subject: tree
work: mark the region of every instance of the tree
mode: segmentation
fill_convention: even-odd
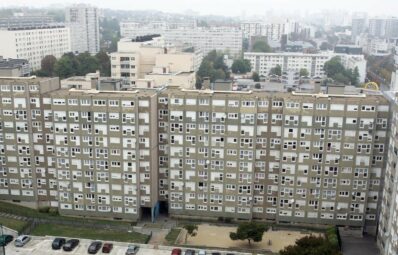
[[[258,41],[257,41],[253,44],[252,49],[253,52],[263,52],[267,53],[268,52],[272,52],[272,48],[270,47],[266,41],[260,40]]]
[[[329,61],[325,62],[324,67],[325,72],[327,76],[333,78],[336,74],[345,72],[345,68],[344,67],[341,63],[341,61],[340,57],[337,56],[332,58]]]
[[[87,73],[91,73],[97,71],[99,68],[99,64],[97,59],[95,58],[97,57],[92,56],[87,52],[86,52],[78,55],[76,58],[78,62],[77,75],[85,76]]]
[[[358,67],[355,67],[352,73],[351,78],[351,84],[355,86],[358,86],[359,82],[359,80],[360,76]]]
[[[260,77],[258,73],[257,72],[253,72],[252,77],[253,81],[258,82],[260,81]]]
[[[46,76],[50,76],[50,77],[54,75],[54,67],[57,60],[53,55],[46,55],[41,61],[41,75]]]
[[[192,237],[197,235],[198,226],[194,224],[188,224],[183,227],[186,231],[187,231],[185,237],[185,243],[187,243],[187,241],[188,235]]]
[[[282,74],[282,70],[280,65],[278,65],[276,66],[272,68],[271,67],[270,74],[271,75],[276,75],[281,76]]]
[[[260,83],[256,83],[255,85],[255,89],[261,89],[261,84]]]
[[[296,241],[295,245],[291,245],[286,247],[278,253],[281,255],[341,255],[340,250],[339,252],[338,246],[334,245],[327,240],[321,237],[317,237],[312,235],[310,236],[306,236]]]
[[[251,241],[257,242],[261,242],[264,232],[268,230],[268,228],[266,225],[254,222],[246,222],[248,223],[243,223],[239,224],[237,231],[238,232],[231,232],[230,235],[231,240],[248,240],[249,246],[251,243]]]
[[[54,67],[54,71],[56,75],[60,77],[61,79],[76,75],[76,69],[74,65],[74,61],[73,59],[65,55],[59,59],[56,63]]]
[[[205,77],[209,77],[211,82],[213,82],[217,79],[224,79],[229,78],[229,74],[228,69],[224,62],[224,58],[223,54],[217,52],[217,51],[214,50],[210,52],[204,57],[197,73],[196,80],[196,88],[199,89],[201,88],[203,80]]]
[[[100,71],[103,76],[110,76],[111,74],[111,64],[110,59],[108,55],[105,51],[100,51],[95,56],[98,62]]]
[[[302,76],[306,77],[309,76],[309,73],[307,69],[305,68],[301,68],[300,71],[300,77],[304,77]]]
[[[231,67],[232,72],[235,73],[246,73],[251,71],[251,65],[249,60],[245,59],[235,59]]]
[[[322,42],[320,46],[320,50],[325,51],[330,49],[333,47],[327,42]]]

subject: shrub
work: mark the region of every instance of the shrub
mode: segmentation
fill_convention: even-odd
[[[54,216],[58,216],[59,215],[58,208],[53,207],[48,209],[50,210],[48,211],[49,215]]]
[[[46,206],[45,207],[41,207],[37,210],[41,213],[49,213],[50,207]]]

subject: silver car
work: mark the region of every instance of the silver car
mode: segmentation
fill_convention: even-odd
[[[16,239],[14,243],[16,247],[22,247],[31,240],[31,237],[27,235],[22,235],[20,236]]]
[[[126,255],[133,255],[137,254],[137,253],[139,249],[139,247],[135,245],[129,245],[125,254]]]

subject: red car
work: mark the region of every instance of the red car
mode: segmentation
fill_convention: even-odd
[[[172,251],[171,255],[181,255],[182,251],[180,250],[182,249],[174,248]]]
[[[111,243],[105,243],[102,248],[102,253],[110,253],[113,248],[113,244]]]

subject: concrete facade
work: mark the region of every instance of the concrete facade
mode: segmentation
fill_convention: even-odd
[[[238,219],[258,219],[278,222],[332,224],[362,227],[371,232],[375,231],[380,200],[388,136],[389,102],[380,95],[337,95],[260,92],[239,92],[186,90],[175,87],[126,91],[68,90],[60,89],[56,79],[32,79],[22,80],[0,79],[1,114],[0,119],[0,198],[38,203],[58,207],[63,215],[92,216],[136,220],[148,217],[155,218],[161,203],[169,208],[169,214],[178,217],[228,217]]]
[[[163,37],[157,35],[153,35],[144,40],[140,40],[122,39],[118,44],[118,51],[111,54],[111,74],[112,78],[122,78],[127,80],[132,87],[155,87],[167,85],[180,85],[183,81],[182,85],[190,87],[190,83],[195,84],[195,76],[192,82],[191,74],[198,70],[202,60],[202,56],[201,52],[195,52],[191,53],[178,51],[174,46],[169,45],[165,42]],[[155,85],[148,86],[148,81]]]
[[[215,50],[228,53],[236,57],[242,52],[242,46],[243,36],[241,28],[231,27],[197,27],[196,25],[186,24],[178,24],[176,27],[174,24],[162,23],[141,24],[133,22],[125,22],[121,22],[121,36],[127,38],[133,38],[137,36],[141,36],[151,34],[158,34],[162,35],[167,43],[178,45],[190,45],[203,52],[203,55],[207,55],[210,51]]]
[[[66,8],[65,13],[66,25],[70,28],[71,40],[71,51],[75,53],[81,53],[88,52],[91,54],[95,54],[99,52],[100,48],[99,18],[99,12],[98,8],[91,6],[82,4],[78,4],[70,7]]]
[[[327,52],[316,54],[310,54],[286,52],[278,53],[264,53],[246,52],[243,57],[251,62],[252,69],[261,75],[268,76],[272,68],[273,68],[280,64],[283,73],[290,70],[299,71],[303,68],[307,69],[310,77],[320,77],[322,78],[326,76],[324,69],[324,64],[332,58],[337,56],[341,58],[341,63],[347,68],[353,69],[358,66],[359,76],[359,81],[364,83],[366,76],[366,61],[363,55],[353,55]]]
[[[31,27],[12,30],[0,30],[0,38],[3,38],[0,42],[0,55],[5,58],[24,59],[28,60],[33,71],[41,69],[41,60],[47,55],[52,55],[59,59],[64,53],[70,52],[70,39],[69,28],[62,26],[49,26],[47,27],[43,27],[31,28]]]

